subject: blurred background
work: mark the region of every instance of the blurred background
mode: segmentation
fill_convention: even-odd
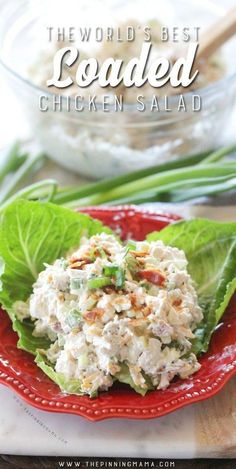
[[[207,79],[199,84],[197,91],[202,96],[204,107],[203,112],[169,113],[164,111],[157,114],[148,112],[138,114],[133,105],[133,96],[128,96],[128,103],[122,113],[103,113],[99,111],[95,115],[87,112],[81,114],[71,113],[40,112],[38,108],[39,93],[45,92],[45,79],[48,75],[48,64],[53,56],[44,57],[48,47],[45,41],[45,25],[73,25],[87,22],[102,25],[120,25],[122,21],[129,23],[141,21],[152,24],[153,31],[158,24],[200,26],[204,29],[226,13],[231,8],[236,6],[235,0],[225,0],[223,4],[220,0],[181,0],[178,4],[173,0],[147,1],[143,10],[143,1],[131,0],[127,1],[115,0],[102,2],[98,0],[77,2],[73,0],[64,1],[13,0],[9,2],[0,1],[0,58],[2,62],[0,69],[0,120],[1,124],[0,143],[0,163],[6,156],[6,151],[16,140],[27,145],[27,154],[43,153],[47,158],[18,182],[10,192],[5,190],[2,202],[26,184],[50,178],[54,178],[61,187],[71,185],[78,187],[93,179],[107,179],[154,166],[154,174],[159,174],[161,165],[197,154],[209,153],[223,146],[236,145],[236,68],[235,61],[236,39],[232,38],[222,49],[218,56],[204,66],[203,77]],[[160,196],[155,187],[144,186],[149,192],[140,192],[138,185],[134,189],[134,197],[127,197],[123,191],[116,203],[126,203],[157,202],[161,203],[184,202],[184,197],[168,192]],[[234,192],[236,181],[235,174],[224,172],[211,183],[218,184],[216,192]],[[209,171],[204,174],[205,186],[200,180],[201,191],[188,193],[188,199],[195,200],[215,192],[208,193],[206,180],[210,175]],[[80,203],[113,203],[113,198],[96,197]],[[139,180],[151,173],[141,173],[126,181]],[[119,49],[127,58],[134,53],[128,49]],[[188,181],[188,190],[194,188],[192,181]],[[121,179],[116,184],[119,188],[125,181]],[[100,186],[91,192],[100,194]],[[173,104],[178,96],[170,96]],[[114,50],[108,50],[108,56],[113,54]],[[185,99],[191,100],[191,91]],[[5,189],[9,182],[9,177],[5,182]],[[213,161],[217,162],[219,158],[214,157]],[[224,153],[233,153],[234,149]],[[157,52],[159,46],[157,37]]]

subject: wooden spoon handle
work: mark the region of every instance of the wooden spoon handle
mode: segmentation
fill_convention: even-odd
[[[233,36],[236,32],[236,6],[224,16],[220,18],[201,35],[200,32],[200,38],[198,51],[197,56],[197,61],[201,61],[205,60],[211,56],[216,50]]]

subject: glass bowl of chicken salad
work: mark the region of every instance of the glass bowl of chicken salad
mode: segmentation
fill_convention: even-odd
[[[22,0],[3,6],[0,37],[0,58],[7,80],[24,108],[33,136],[47,154],[61,165],[85,176],[99,179],[154,165],[160,162],[205,150],[214,147],[221,136],[234,102],[236,85],[234,63],[231,59],[235,44],[234,39],[224,46],[223,51],[200,65],[199,76],[190,89],[182,94],[168,85],[157,89],[146,84],[140,88],[119,86],[115,88],[102,88],[95,83],[83,89],[79,88],[76,82],[77,65],[90,57],[96,57],[100,65],[108,57],[124,59],[124,66],[135,57],[139,57],[145,34],[151,31],[152,57],[163,56],[172,62],[187,43],[183,44],[183,28],[188,27],[192,39],[197,28],[204,28],[218,17],[224,14],[224,8],[213,2],[181,0],[177,7],[173,0],[161,1],[157,12],[155,0],[145,2],[133,0],[126,2],[115,0],[111,2],[87,2],[70,0],[66,9],[58,4],[43,2],[36,6],[33,2]],[[72,67],[64,66],[62,73],[66,77],[69,71],[73,84],[67,88],[48,87],[46,83],[52,76],[54,54],[58,49],[73,45],[79,48],[80,58]],[[169,42],[161,41],[162,25],[169,27]],[[85,27],[92,29],[88,41],[82,40]],[[177,42],[173,42],[173,28],[177,29]],[[59,43],[55,31],[61,26]],[[127,41],[133,33],[134,41]]]

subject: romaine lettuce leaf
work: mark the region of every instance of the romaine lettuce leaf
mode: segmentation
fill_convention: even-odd
[[[61,373],[56,372],[51,364],[47,362],[45,355],[39,352],[40,353],[37,353],[35,361],[41,370],[53,381],[58,385],[63,392],[71,394],[81,395],[85,394],[81,391],[81,384],[79,380],[75,379],[68,379]],[[91,396],[95,398],[95,395]]]
[[[34,323],[29,319],[22,321],[13,316],[12,321],[14,331],[17,332],[19,339],[17,344],[18,348],[25,350],[33,354],[36,354],[38,349],[48,349],[51,343],[48,337],[36,337],[33,335]]]
[[[64,255],[70,250],[78,247],[82,236],[90,236],[102,232],[112,232],[109,228],[104,227],[101,222],[97,221],[82,213],[77,213],[65,208],[48,203],[33,202],[18,200],[7,207],[1,216],[0,223],[0,302],[12,319],[14,330],[20,335],[18,346],[32,353],[36,353],[36,349],[47,345],[49,341],[32,336],[32,327],[28,319],[21,322],[15,316],[13,305],[17,300],[26,301],[32,291],[32,286],[40,271],[44,269],[44,263],[50,263]]]
[[[153,389],[153,387],[151,383],[150,383],[148,379],[145,379],[147,388],[145,389],[140,386],[135,385],[135,384],[130,374],[130,372],[128,367],[125,363],[121,363],[123,364],[120,364],[121,370],[117,373],[116,373],[115,377],[118,381],[122,383],[127,384],[137,392],[143,396],[148,392],[146,391]]]
[[[79,380],[75,379],[66,379],[64,375],[55,371],[52,363],[48,361],[44,353],[40,353],[38,350],[35,361],[45,374],[51,379],[59,386],[62,391],[69,393],[80,395],[84,394],[81,390],[81,384]],[[136,386],[131,376],[127,364],[123,363],[119,372],[115,374],[115,379],[121,383],[127,384],[137,392],[143,396],[148,392],[146,391],[153,389],[153,386],[147,378],[146,383],[147,387],[148,388],[144,389],[140,386]],[[89,397],[97,397],[97,392],[95,392]]]
[[[147,237],[148,241],[161,240],[167,245],[174,246],[184,251],[189,263],[188,270],[195,283],[197,290],[200,305],[203,309],[204,319],[195,331],[197,338],[193,342],[193,352],[199,353],[207,350],[211,336],[222,316],[228,304],[236,289],[236,223],[232,222],[228,223],[223,223],[202,219],[194,219],[196,220],[182,221],[170,225],[160,232],[151,233]]]
[[[44,353],[38,352],[36,356],[35,361],[42,371],[59,386],[62,391],[71,394],[83,395],[85,393],[81,391],[81,382],[77,379],[68,379],[61,373],[56,372],[53,367],[53,364],[48,361]],[[148,388],[144,389],[140,386],[136,386],[131,376],[127,365],[124,362],[121,366],[121,370],[115,375],[115,379],[121,383],[127,384],[137,392],[143,396],[148,392],[146,391],[153,389],[153,387],[147,379],[147,387]],[[94,392],[90,397],[96,397],[98,393]]]

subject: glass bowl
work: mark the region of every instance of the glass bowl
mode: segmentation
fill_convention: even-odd
[[[169,97],[168,105],[173,111],[165,110],[164,100],[159,100],[160,111],[156,112],[151,111],[146,101],[146,112],[139,112],[135,103],[124,105],[123,112],[116,112],[113,107],[108,107],[108,112],[104,112],[99,105],[96,111],[85,110],[81,112],[66,110],[66,98],[62,97],[62,111],[55,113],[50,105],[47,112],[39,111],[39,98],[43,93],[50,100],[53,94],[36,85],[28,77],[28,68],[37,62],[40,70],[39,58],[42,57],[42,49],[48,47],[46,35],[46,26],[87,24],[112,25],[118,24],[121,20],[133,18],[143,23],[155,17],[168,26],[205,26],[224,13],[224,8],[212,0],[179,0],[178,4],[172,0],[159,0],[157,9],[156,0],[145,0],[145,9],[143,0],[81,1],[68,0],[62,7],[61,2],[50,1],[32,2],[24,0],[13,0],[9,2],[2,2],[0,25],[0,60],[7,80],[23,107],[33,136],[42,149],[54,160],[63,166],[85,176],[99,179],[154,165],[160,162],[206,150],[215,147],[228,121],[229,114],[233,107],[236,94],[236,66],[233,60],[236,42],[234,38],[224,46],[222,54],[226,68],[224,78],[194,92],[202,97],[202,109],[198,113],[191,110],[193,92],[184,93],[187,112],[178,112],[179,95]]]

